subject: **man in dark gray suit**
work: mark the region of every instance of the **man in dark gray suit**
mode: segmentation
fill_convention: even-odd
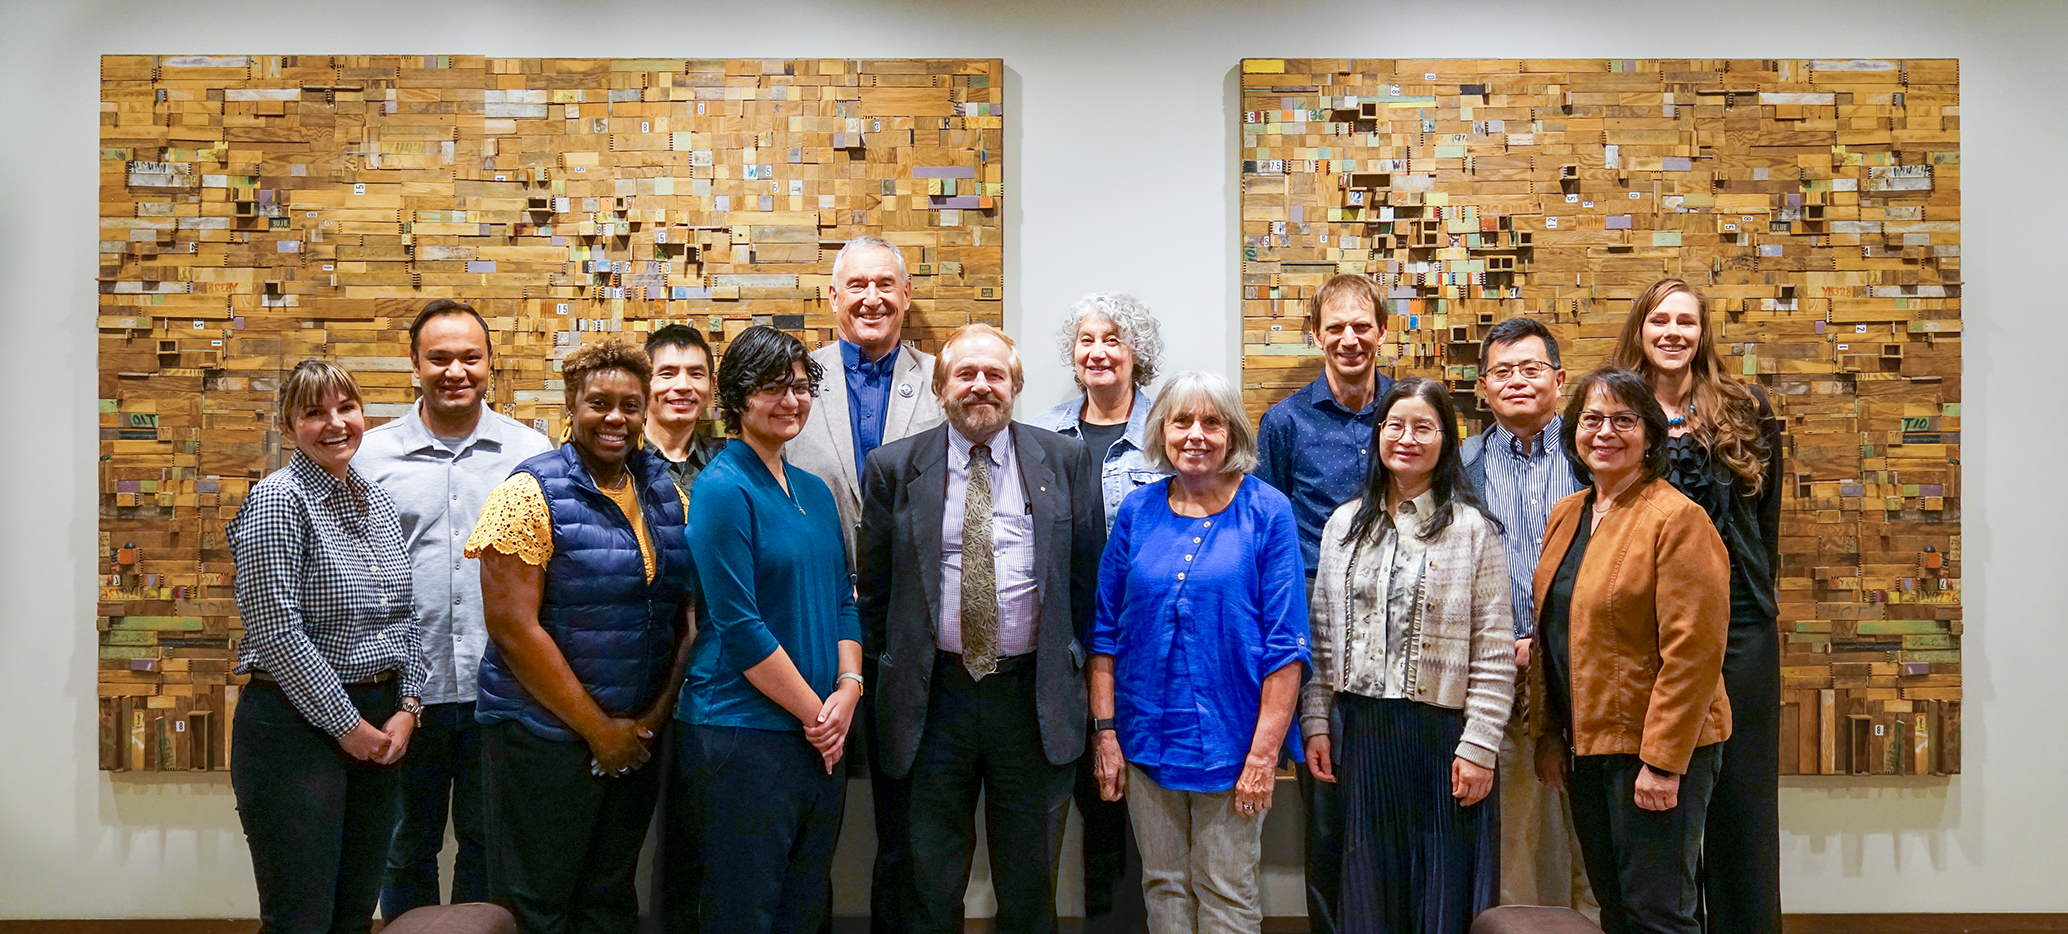
[[[863,468],[862,524],[856,554],[865,649],[878,659],[876,755],[886,774],[910,779],[906,843],[915,855],[905,929],[916,934],[949,934],[962,930],[964,891],[975,846],[974,808],[984,792],[999,934],[1046,934],[1054,930],[1054,859],[1074,778],[1073,763],[1085,749],[1087,707],[1083,639],[1091,619],[1104,526],[1097,467],[1078,441],[1010,420],[1023,372],[1010,338],[985,324],[959,329],[943,347],[932,379],[948,424],[878,448]]]

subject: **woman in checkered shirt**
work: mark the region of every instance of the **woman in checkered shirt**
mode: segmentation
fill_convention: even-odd
[[[348,373],[333,363],[311,360],[298,363],[280,385],[280,428],[295,450],[288,464],[256,484],[226,529],[237,570],[234,589],[244,633],[237,646],[238,673],[251,675],[234,715],[231,770],[238,809],[252,855],[265,933],[367,930],[397,812],[399,772],[391,768],[405,753],[416,721],[425,666],[412,599],[412,573],[392,499],[350,466],[366,427],[358,388]]]

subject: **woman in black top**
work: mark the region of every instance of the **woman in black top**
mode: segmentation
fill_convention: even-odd
[[[1721,771],[1708,814],[1702,876],[1708,930],[1748,934],[1779,934],[1780,918],[1777,796],[1778,789],[1780,683],[1777,590],[1782,447],[1781,427],[1763,391],[1738,380],[1724,368],[1705,297],[1685,280],[1670,277],[1654,283],[1634,300],[1610,362],[1644,375],[1668,418],[1667,479],[1711,517],[1729,552],[1731,568],[1730,634],[1723,675],[1733,711],[1734,733],[1723,746]]]

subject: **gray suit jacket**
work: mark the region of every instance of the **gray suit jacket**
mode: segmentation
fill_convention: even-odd
[[[861,514],[861,483],[855,465],[852,416],[838,341],[824,345],[810,355],[824,367],[824,382],[807,421],[797,437],[784,447],[787,460],[794,466],[819,476],[831,489],[840,515],[851,569],[858,564],[855,554],[856,536]],[[935,358],[908,342],[902,345],[895,368],[883,432],[884,445],[942,423],[943,411],[931,388]]]
[[[910,771],[925,727],[941,603],[940,561],[948,468],[947,425],[880,447],[865,464],[862,523],[857,554],[858,604],[866,641],[863,651],[877,662],[873,685],[878,763],[894,779]],[[1091,621],[1105,531],[1098,467],[1078,440],[1016,422],[1011,425],[1022,479],[1032,504],[1038,607],[1035,660],[1036,716],[1046,759],[1057,766],[1072,761],[1084,752],[1088,711],[1084,640]]]

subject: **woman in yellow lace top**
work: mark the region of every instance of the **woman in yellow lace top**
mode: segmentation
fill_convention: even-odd
[[[572,428],[569,444],[526,461],[491,494],[465,552],[481,559],[484,620],[491,640],[480,667],[476,715],[481,724],[489,887],[528,931],[636,926],[634,868],[657,797],[661,768],[648,766],[649,746],[672,711],[692,626],[687,588],[691,573],[684,528],[686,506],[663,460],[634,446],[642,435],[650,367],[642,350],[615,338],[578,349],[561,364]]]

